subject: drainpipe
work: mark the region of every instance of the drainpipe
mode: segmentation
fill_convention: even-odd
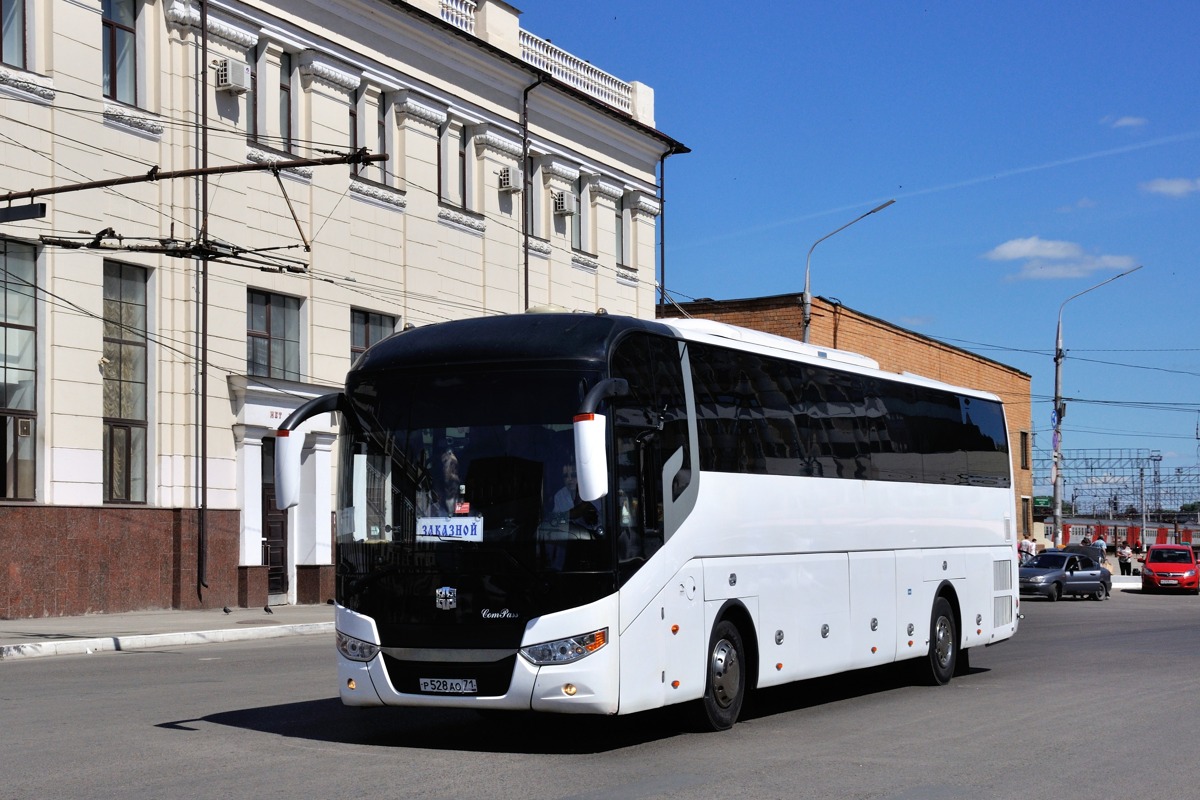
[[[670,148],[660,157],[659,174],[659,192],[658,197],[660,205],[659,236],[660,240],[659,249],[660,278],[659,289],[659,305],[665,305],[667,301],[666,292],[666,269],[665,246],[666,235],[665,230],[665,160],[672,155],[689,153],[689,149],[672,144]]]
[[[200,476],[198,514],[197,595],[203,597],[203,589],[208,589],[207,576],[208,534],[206,515],[208,479],[207,385],[208,260],[203,255],[200,262],[201,272],[200,302],[201,306],[200,375],[200,449]],[[208,8],[207,0],[200,0],[200,24],[201,36],[200,65],[200,89],[201,93],[200,114],[201,141],[200,150],[201,168],[206,169],[208,165],[208,128],[207,123],[208,101],[207,93],[208,47],[207,30]],[[200,241],[203,246],[207,241],[208,202],[208,177],[205,171],[201,176],[200,187]]]
[[[521,118],[522,152],[522,168],[524,176],[522,207],[524,292],[525,311],[530,307],[529,264],[530,229],[530,208],[533,182],[529,151],[529,117],[528,113],[529,97],[531,91],[543,83],[543,76],[539,74],[537,80],[523,90]]]

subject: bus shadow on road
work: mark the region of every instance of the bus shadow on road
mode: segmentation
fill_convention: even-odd
[[[617,717],[604,717],[491,711],[484,713],[468,710],[399,708],[354,708],[343,706],[337,697],[278,705],[219,712],[198,719],[161,723],[157,726],[166,730],[197,731],[205,723],[281,736],[349,745],[470,752],[572,755],[607,752],[697,732],[694,703]],[[903,665],[890,665],[768,688],[750,694],[741,715],[742,723],[908,687],[914,684],[912,672]],[[970,669],[965,675],[987,672],[983,669]]]
[[[925,688],[920,674],[924,659],[916,661],[896,663],[868,668],[761,689],[749,697],[740,718],[745,721],[798,711],[871,695],[912,687]],[[986,668],[966,667],[956,674],[954,680],[988,672]]]
[[[334,698],[216,713],[194,720],[161,723],[158,727],[170,730],[198,730],[204,722],[282,736],[326,742],[380,747],[492,753],[573,755],[612,751],[689,732],[686,721],[677,709],[664,709],[623,717],[604,717],[491,711],[483,714],[472,710],[396,708],[352,708],[343,706],[338,698]]]

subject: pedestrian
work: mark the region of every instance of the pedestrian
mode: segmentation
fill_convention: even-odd
[[[1127,541],[1122,541],[1117,552],[1120,570],[1120,575],[1132,575],[1132,561],[1133,552]]]
[[[1020,543],[1020,547],[1021,563],[1026,563],[1032,559],[1036,554],[1036,546],[1032,538],[1032,534],[1027,532]]]
[[[1098,534],[1093,542],[1093,546],[1096,552],[1095,558],[1100,566],[1106,566],[1106,558],[1107,544],[1103,534]]]

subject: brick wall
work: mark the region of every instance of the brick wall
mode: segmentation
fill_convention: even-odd
[[[876,360],[882,369],[893,372],[908,372],[961,386],[989,391],[999,396],[1005,402],[1015,487],[1018,498],[1032,496],[1033,482],[1032,470],[1021,465],[1021,433],[1032,431],[1031,376],[1016,369],[819,298],[813,298],[810,343],[858,353]],[[729,301],[703,301],[681,304],[688,315],[727,323],[799,340],[803,333],[801,295],[795,294]],[[664,318],[683,316],[677,308],[661,305],[657,316]],[[1018,522],[1017,533],[1025,530]]]
[[[198,533],[197,510],[123,507],[72,507],[8,504],[0,508],[0,618],[10,619],[154,609],[218,608],[237,603],[239,511],[207,511],[207,588],[198,587]]]

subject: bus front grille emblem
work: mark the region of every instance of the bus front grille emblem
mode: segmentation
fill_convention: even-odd
[[[455,588],[451,587],[441,587],[436,590],[435,596],[436,608],[443,610],[451,610],[456,608],[457,604],[457,592]]]

